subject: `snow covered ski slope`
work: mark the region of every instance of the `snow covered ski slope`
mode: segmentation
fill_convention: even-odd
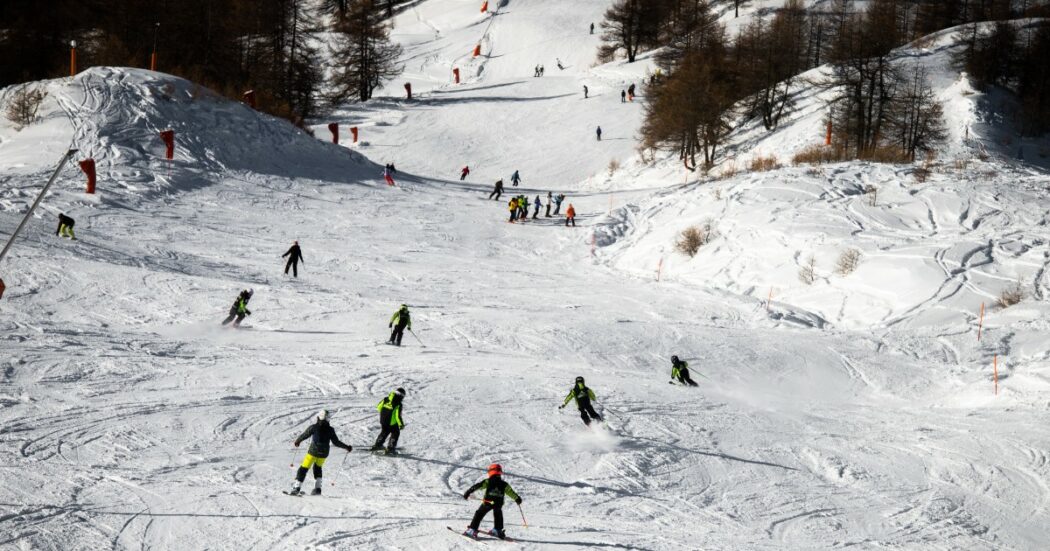
[[[494,0],[486,17],[474,0],[427,0],[398,16],[396,29],[419,98],[410,103],[389,95],[338,115],[362,126],[362,142],[347,151],[165,74],[102,67],[50,82],[41,122],[19,132],[0,122],[0,238],[11,233],[59,156],[72,144],[99,161],[99,194],[83,195],[83,174],[67,168],[0,269],[7,286],[0,316],[0,549],[469,549],[481,545],[516,545],[526,549],[1042,549],[1050,538],[1050,453],[1044,258],[1045,172],[993,156],[974,173],[938,173],[925,188],[906,182],[908,169],[859,163],[788,169],[686,187],[674,162],[641,165],[632,160],[642,103],[620,105],[618,87],[644,74],[644,64],[591,67],[596,39],[585,33],[608,1]],[[503,509],[512,544],[468,541],[444,527],[464,529],[479,504],[461,495],[497,461],[524,503]],[[306,449],[291,444],[323,407],[350,454],[335,449],[324,467],[323,496],[285,496]],[[810,292],[798,283],[791,252],[824,239],[827,266],[842,246],[862,247],[866,258],[850,279],[829,275]],[[579,213],[575,230],[556,217],[507,224],[509,194],[545,195],[563,191]],[[407,389],[399,457],[367,453],[379,431],[377,403],[398,386]],[[989,309],[979,343],[971,310],[1019,271],[1036,283],[1037,295],[1005,311]],[[692,261],[670,252],[679,225],[717,218],[720,237]],[[578,375],[593,389],[607,426],[585,427],[573,406],[558,410]],[[412,331],[400,347],[387,346],[388,320],[402,302],[412,311]],[[219,326],[241,289],[253,289],[249,316],[238,330]],[[698,389],[669,384],[671,354],[687,359]],[[281,256],[296,239],[305,254],[298,279],[284,274]],[[76,218],[76,242],[53,235],[59,211]],[[881,200],[872,208],[850,191],[876,180]],[[164,161],[158,130],[177,131],[175,160]],[[450,86],[449,64],[469,68],[460,87]],[[397,164],[396,187],[383,184],[381,164]],[[500,202],[486,199],[496,177],[508,185]],[[991,357],[999,362],[999,396],[992,395]],[[591,126],[599,123],[611,139],[596,143]],[[466,57],[483,35],[483,60]],[[613,157],[626,165],[610,177],[605,169]],[[521,192],[508,181],[515,168],[522,172]],[[766,309],[766,287],[783,285]],[[466,163],[473,176],[456,179]],[[540,62],[547,76],[530,76]]]

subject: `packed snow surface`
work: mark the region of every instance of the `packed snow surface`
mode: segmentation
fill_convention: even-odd
[[[916,56],[933,67],[955,136],[926,183],[916,183],[912,167],[859,163],[789,168],[701,183],[672,159],[642,163],[634,150],[645,97],[621,105],[618,90],[645,77],[650,61],[593,66],[597,38],[587,33],[609,1],[493,0],[482,15],[479,0],[427,0],[399,14],[395,29],[417,97],[409,103],[397,81],[376,101],[337,112],[333,121],[361,127],[359,144],[326,144],[326,121],[316,121],[317,138],[166,74],[102,67],[48,83],[40,122],[21,130],[0,122],[0,238],[9,236],[69,144],[99,163],[99,194],[83,195],[83,174],[68,165],[0,269],[8,288],[0,306],[0,549],[468,549],[478,545],[444,529],[465,527],[478,503],[461,495],[497,461],[525,502],[504,509],[508,533],[527,549],[1042,549],[1050,538],[1050,383],[1045,267],[1049,257],[1044,171],[965,141],[991,136],[994,128],[982,97],[946,68],[947,50]],[[324,497],[285,497],[304,449],[290,444],[322,407],[354,453],[334,452],[325,467]],[[816,100],[803,99],[785,128],[764,138],[745,127],[733,139],[730,163],[802,147],[821,126]],[[577,228],[565,228],[562,216],[508,225],[509,175],[519,168],[528,197],[563,191],[579,213]],[[377,402],[396,387],[407,388],[400,458],[366,453],[378,431]],[[608,426],[586,428],[572,407],[557,410],[578,375],[594,390]],[[714,238],[692,259],[672,250],[683,227],[711,222]],[[413,329],[400,348],[385,345],[388,318],[403,302],[413,310]],[[252,288],[251,315],[239,330],[219,326],[238,291]],[[689,361],[698,389],[668,384],[672,353]],[[281,255],[298,238],[306,256],[297,280],[283,274]],[[1020,279],[1029,296],[1005,311],[993,306],[1001,288]],[[834,274],[835,260],[846,247],[863,253],[852,275]],[[77,219],[75,243],[53,235],[59,211]],[[165,162],[158,131],[176,130],[176,159]],[[797,271],[812,254],[818,279],[805,286]],[[382,163],[397,164],[396,187],[381,182]],[[487,199],[497,177],[508,185],[500,202]],[[464,83],[452,85],[450,66],[461,66]],[[862,190],[878,187],[874,205]]]

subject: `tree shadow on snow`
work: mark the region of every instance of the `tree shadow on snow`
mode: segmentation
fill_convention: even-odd
[[[438,98],[430,97],[421,99],[416,103],[423,106],[432,106],[437,107],[462,103],[484,103],[511,102],[515,103],[522,102],[541,101],[557,99],[576,95],[573,93],[545,96],[520,97],[502,96],[481,96],[446,98]]]

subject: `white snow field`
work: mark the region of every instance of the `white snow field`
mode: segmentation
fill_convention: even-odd
[[[1046,340],[1047,174],[1036,166],[1038,143],[1023,164],[1002,144],[992,102],[949,71],[946,49],[901,50],[934,69],[953,134],[929,180],[916,184],[910,167],[856,163],[773,171],[699,183],[672,159],[642,164],[634,151],[644,100],[621,106],[617,90],[645,75],[648,61],[592,67],[597,38],[585,34],[609,1],[493,0],[484,16],[478,0],[426,0],[396,19],[417,100],[403,101],[400,80],[374,102],[341,110],[332,120],[362,127],[360,144],[330,145],[321,120],[316,138],[166,74],[102,67],[48,83],[41,121],[20,131],[0,121],[0,237],[7,239],[69,144],[99,162],[99,194],[90,197],[74,164],[66,168],[0,269],[8,288],[0,304],[0,549],[450,549],[514,545],[529,549],[1045,549],[1050,538],[1050,341]],[[479,503],[460,496],[495,461],[525,501],[504,511],[512,544],[471,542],[445,528],[463,529]],[[290,446],[320,408],[333,410],[333,426],[355,452],[335,451],[325,467],[324,497],[285,497],[304,449]],[[768,137],[743,128],[721,170],[757,154],[781,157],[821,136],[817,99],[807,90],[790,122]],[[579,228],[565,228],[561,217],[508,225],[506,201],[487,201],[492,182],[519,168],[529,197],[563,190],[579,212]],[[399,385],[407,389],[401,458],[366,453],[379,428],[375,403]],[[609,427],[586,428],[572,408],[557,409],[578,374],[595,390]],[[671,251],[677,231],[710,220],[717,236],[693,260]],[[386,346],[387,320],[401,302],[412,306],[414,331],[400,348]],[[236,294],[247,287],[256,291],[242,330],[219,327]],[[672,353],[689,360],[698,390],[668,384]],[[306,263],[297,280],[283,274],[281,255],[295,238],[302,244]],[[1019,276],[1029,296],[1005,311],[992,304],[1001,289]],[[848,246],[863,251],[858,269],[847,277],[832,273],[837,255]],[[76,218],[76,243],[53,235],[59,211]],[[164,161],[158,130],[176,130],[176,160]],[[799,265],[812,253],[819,277],[811,287],[798,282]],[[397,163],[396,188],[381,183],[384,162]],[[449,65],[464,67],[464,85],[450,85]],[[860,191],[870,183],[880,190],[874,207]],[[467,55],[482,36],[484,57],[471,61]],[[970,161],[984,138],[988,160]],[[998,395],[993,395],[992,358],[999,369]],[[594,140],[597,123],[616,139]],[[610,176],[605,168],[613,157],[625,165]],[[464,183],[457,180],[463,164],[475,171]],[[545,63],[546,77],[530,76],[536,63]],[[977,341],[978,307],[988,306]]]

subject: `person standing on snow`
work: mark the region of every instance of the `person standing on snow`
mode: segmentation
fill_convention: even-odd
[[[602,131],[601,127],[599,125],[596,130],[597,140],[597,141],[601,141]]]
[[[631,83],[627,90],[627,94],[629,101],[633,101],[633,99],[635,95],[635,84]]]
[[[392,344],[397,346],[401,346],[404,331],[406,328],[411,331],[411,320],[409,310],[406,304],[402,304],[399,309],[393,315],[387,327],[393,329],[388,344]]]
[[[463,181],[469,175],[470,171],[469,166],[464,166],[462,170],[461,171],[461,175],[460,180]]]
[[[503,472],[501,464],[491,464],[488,470],[488,477],[470,487],[463,495],[464,499],[468,500],[473,492],[480,490],[484,490],[482,501],[464,535],[476,539],[480,524],[488,512],[492,511],[494,528],[488,534],[505,540],[506,535],[504,531],[502,508],[506,497],[510,498],[520,506],[522,499],[507,482],[502,479]]]
[[[386,455],[397,455],[396,449],[401,429],[405,426],[401,415],[403,399],[407,392],[402,388],[397,388],[376,405],[380,415],[381,432],[370,450],[374,452],[383,449],[384,442],[389,438],[385,451]]]
[[[626,98],[627,94],[625,90],[621,90],[621,103],[626,103]]]
[[[296,240],[287,252],[282,255],[282,258],[289,257],[284,271],[285,275],[287,275],[290,267],[292,269],[293,275],[297,279],[297,267],[299,262],[301,261],[305,264],[298,241]]]
[[[602,421],[602,417],[595,411],[591,403],[597,400],[592,390],[585,386],[584,378],[581,376],[576,377],[575,384],[566,397],[564,402],[558,409],[563,409],[571,399],[575,399],[578,408],[580,412],[581,417],[586,425],[590,424],[592,420]]]
[[[698,386],[698,384],[690,378],[688,363],[680,360],[678,356],[675,355],[671,357],[672,362],[672,380],[676,380],[683,385],[694,386]]]
[[[589,90],[587,86],[585,85],[584,84],[583,88],[585,99],[587,99],[588,98]]]
[[[542,203],[539,195],[536,195],[534,202],[534,211],[532,217],[534,220],[538,217],[538,213],[540,209]]]
[[[554,197],[555,203],[555,210],[553,215],[559,215],[560,211],[561,205],[565,198],[565,194],[560,194]]]
[[[509,222],[514,223],[517,217],[518,208],[517,205],[517,198],[515,197],[509,201],[508,207],[510,212]]]
[[[571,222],[572,227],[576,227],[575,220],[576,213],[574,208],[571,202],[568,206],[566,214],[566,221],[565,226],[568,227]]]
[[[494,190],[489,194],[489,199],[495,198],[495,200],[499,200],[502,193],[504,185],[502,179],[499,179],[495,184]]]
[[[551,217],[551,208],[553,200],[551,191],[549,191],[547,196],[546,207],[545,217]]]
[[[330,415],[328,410],[323,409],[316,415],[316,422],[306,429],[293,443],[296,448],[309,437],[311,440],[311,444],[298,470],[289,495],[302,495],[301,486],[305,479],[307,472],[312,468],[315,481],[315,486],[310,495],[320,495],[322,486],[323,466],[330,453],[330,446],[346,449],[347,453],[352,452],[352,446],[342,443],[329,423]]]
[[[519,206],[519,219],[524,221],[528,219],[529,199],[524,195],[520,195],[518,204]]]
[[[521,181],[521,178],[518,170],[515,170],[511,178],[513,187],[517,187]]]
[[[58,227],[56,230],[56,235],[63,237],[70,237],[71,240],[76,240],[73,229],[75,224],[75,220],[61,212],[58,217],[59,223]]]
[[[243,290],[236,299],[230,310],[229,315],[222,323],[224,326],[233,321],[235,326],[239,326],[245,316],[250,316],[251,312],[247,309],[247,305],[253,294],[253,290]]]

